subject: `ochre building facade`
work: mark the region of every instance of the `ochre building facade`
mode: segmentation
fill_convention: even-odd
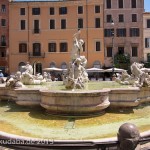
[[[24,65],[27,61],[34,66],[34,73],[41,73],[44,68],[50,67],[67,68],[70,59],[73,42],[73,36],[80,28],[81,32],[80,38],[84,40],[84,52],[80,55],[84,55],[88,61],[87,68],[93,67],[97,67],[102,68],[104,65],[104,30],[103,13],[104,7],[103,0],[96,0],[68,1],[63,1],[53,2],[49,0],[45,2],[32,1],[24,2],[20,2],[13,0],[9,5],[9,20],[9,39],[10,43],[9,48],[10,53],[9,54],[10,57],[9,62],[9,68],[11,73],[15,73],[20,67],[20,66]]]

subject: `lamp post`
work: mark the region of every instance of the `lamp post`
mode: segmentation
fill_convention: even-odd
[[[111,25],[113,26],[113,29],[111,29],[112,41],[112,77],[113,79],[114,71],[114,35],[115,37],[114,28],[114,23],[112,19]]]

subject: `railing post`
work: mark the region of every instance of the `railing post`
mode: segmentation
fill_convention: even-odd
[[[140,134],[138,129],[134,124],[128,123],[126,123],[120,126],[120,127],[117,135],[119,143],[119,150],[139,150],[141,149],[140,146],[139,142],[140,138]]]

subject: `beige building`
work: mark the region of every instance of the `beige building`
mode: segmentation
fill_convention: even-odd
[[[150,12],[146,12],[144,13],[143,14],[143,46],[144,48],[143,47],[144,57],[144,62],[150,62]]]
[[[112,66],[113,59],[112,59],[117,53],[126,55],[129,54],[131,63],[137,61],[135,62],[139,62],[143,60],[143,20],[144,4],[144,0],[105,0],[104,7],[104,26],[105,46],[104,44],[105,50],[105,63],[106,67],[111,66]]]
[[[81,34],[80,38],[85,41],[84,48],[84,52],[80,55],[85,55],[88,61],[87,68],[92,67],[97,67],[101,68],[104,64],[104,39],[103,30],[104,32],[103,23],[103,0],[88,0],[60,1],[55,1],[49,0],[41,2],[30,0],[25,1],[27,2],[19,2],[19,0],[14,0],[10,2],[9,7],[10,12],[9,15],[10,22],[9,23],[9,35],[10,46],[9,44],[10,55],[9,68],[11,73],[15,72],[23,65],[28,61],[34,66],[34,73],[41,72],[43,68],[51,67],[53,66],[61,68],[66,68],[70,60],[70,55],[72,47],[73,39],[73,34],[77,32],[79,28],[81,30]]]

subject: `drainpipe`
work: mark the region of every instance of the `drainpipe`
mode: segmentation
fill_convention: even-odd
[[[29,28],[29,3],[27,1],[28,10],[28,14],[27,19],[28,17],[28,32],[27,30],[28,34],[27,32],[28,36],[28,40],[27,38],[28,46],[28,62],[30,58],[29,55],[30,55],[29,52],[29,35],[30,37],[29,33],[30,35]]]

